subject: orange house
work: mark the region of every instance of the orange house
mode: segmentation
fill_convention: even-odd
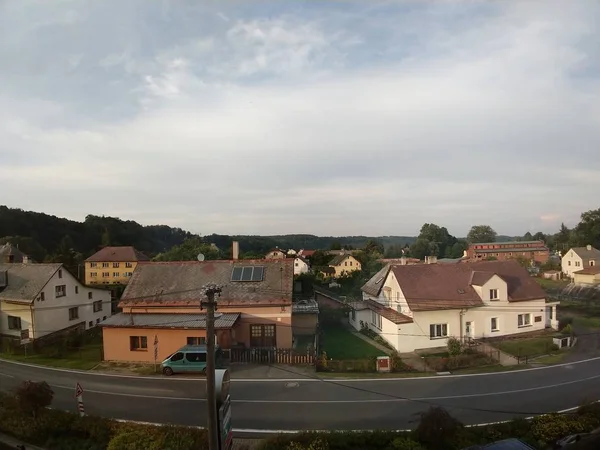
[[[215,326],[217,344],[223,348],[292,348],[292,317],[293,259],[257,260],[236,260],[169,262],[139,262],[123,294],[119,306],[123,311],[102,323],[103,331],[104,359],[108,361],[145,362],[154,362],[154,341],[158,341],[158,363],[184,345],[204,344],[206,337],[206,315],[199,303],[207,299],[200,290],[205,284],[215,283],[223,287],[221,296],[217,298],[217,308]]]

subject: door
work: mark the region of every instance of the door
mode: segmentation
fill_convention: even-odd
[[[465,323],[465,337],[468,339],[473,339],[474,337],[474,323],[471,321]]]
[[[184,354],[181,352],[177,352],[170,358],[168,366],[172,369],[174,373],[180,373],[185,371],[185,367]]]

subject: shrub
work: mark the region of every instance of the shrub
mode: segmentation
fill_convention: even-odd
[[[450,356],[458,356],[462,351],[462,345],[460,341],[456,338],[454,337],[450,337],[447,342],[447,344],[448,352]]]
[[[447,448],[451,448],[450,442],[455,438],[459,430],[463,429],[463,424],[449,414],[444,408],[438,407],[431,407],[425,413],[421,413],[421,419],[415,431],[417,439],[428,447],[434,448],[437,450],[442,450]]]
[[[531,422],[531,432],[534,438],[544,442],[551,443],[562,437],[572,434],[581,433],[588,431],[598,424],[598,420],[592,417],[586,416],[560,415],[556,413],[535,417]]]
[[[422,446],[419,443],[408,437],[398,437],[392,441],[391,446],[393,450],[424,450]]]
[[[563,330],[567,325],[571,325],[573,322],[573,318],[571,317],[564,317],[560,319],[559,320],[558,329],[561,330]]]
[[[561,333],[564,335],[572,335],[573,333],[572,325],[571,324],[567,324],[564,328],[561,329]]]
[[[15,398],[20,409],[25,413],[34,417],[35,418],[39,413],[39,411],[47,407],[52,403],[54,392],[46,382],[41,382],[23,381],[15,390]]]
[[[287,450],[329,450],[329,446],[327,441],[319,437],[307,446],[305,446],[296,442],[292,442],[287,446]]]
[[[549,346],[550,352],[556,352],[560,350],[560,348],[556,343],[555,345],[554,343]]]
[[[161,450],[164,444],[162,440],[157,440],[155,436],[149,435],[141,431],[128,431],[116,435],[110,442],[106,450]]]

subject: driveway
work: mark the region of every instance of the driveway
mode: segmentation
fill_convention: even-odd
[[[404,429],[414,427],[418,414],[433,405],[441,405],[466,424],[475,424],[509,419],[571,408],[591,399],[600,399],[600,357],[592,360],[513,372],[404,379],[321,380],[312,378],[250,380],[233,378],[231,385],[233,424],[237,436],[269,434],[284,430],[341,430]],[[54,407],[76,412],[75,386],[78,381],[83,386],[85,407],[88,414],[128,420],[196,426],[204,426],[206,422],[205,405],[205,380],[196,378],[134,377],[59,370],[0,360],[0,390],[10,390],[23,380],[47,381],[55,391]]]
[[[564,359],[565,362],[573,362],[583,360],[600,356],[600,329],[585,327],[577,324],[576,316],[574,316],[575,320],[572,326],[574,332],[577,337],[577,344],[569,350]]]

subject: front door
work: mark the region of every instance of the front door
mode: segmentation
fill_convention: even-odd
[[[465,334],[466,338],[471,339],[473,339],[474,335],[473,324],[474,323],[470,321],[465,323]]]

